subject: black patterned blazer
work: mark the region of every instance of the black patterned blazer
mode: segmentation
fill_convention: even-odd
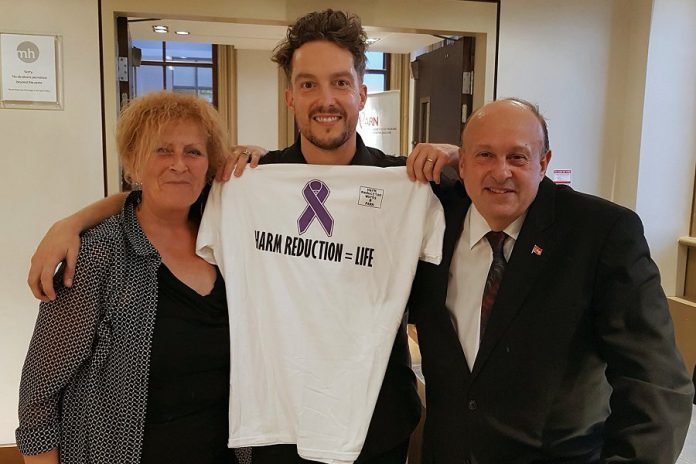
[[[82,235],[73,287],[62,287],[62,272],[56,276],[57,299],[40,305],[39,314],[23,370],[20,387],[19,424],[16,434],[18,448],[24,454],[36,454],[59,447],[61,464],[138,464],[140,460],[147,400],[150,351],[157,306],[157,270],[161,262],[159,254],[145,236],[136,218],[135,208],[142,192],[132,192],[128,197],[121,214],[109,218]]]

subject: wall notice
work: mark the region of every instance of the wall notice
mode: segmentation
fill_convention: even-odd
[[[400,92],[396,89],[391,91],[379,92],[369,94],[364,109],[360,112],[357,131],[363,139],[365,145],[377,148],[390,155],[400,155]]]
[[[572,179],[572,169],[553,169],[553,181],[557,184],[567,185],[571,185]]]
[[[8,34],[2,33],[0,37],[0,99],[4,101],[54,103],[58,103],[56,36]]]

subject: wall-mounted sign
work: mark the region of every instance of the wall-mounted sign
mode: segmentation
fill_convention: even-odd
[[[366,146],[378,148],[387,154],[394,155],[400,154],[400,92],[396,90],[370,93],[364,108],[359,114],[357,131],[361,136]]]
[[[61,78],[62,70],[60,60],[61,37],[50,35],[0,33],[0,108],[23,108],[62,109],[62,85]]]
[[[553,176],[552,180],[557,184],[567,185],[571,185],[572,179],[572,169],[553,169]]]

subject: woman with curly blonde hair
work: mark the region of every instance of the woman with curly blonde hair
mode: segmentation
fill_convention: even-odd
[[[135,99],[123,112],[117,128],[118,148],[126,179],[138,188],[129,194],[121,214],[108,219],[83,234],[73,286],[59,288],[55,300],[42,303],[22,375],[17,443],[27,463],[188,463],[209,464],[236,463],[235,456],[226,446],[229,372],[229,335],[224,283],[217,269],[195,255],[194,246],[207,184],[221,161],[228,141],[218,114],[209,104],[195,97],[161,92]],[[54,282],[62,281],[60,271]]]

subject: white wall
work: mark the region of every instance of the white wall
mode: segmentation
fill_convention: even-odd
[[[678,237],[688,234],[696,155],[696,4],[690,0],[503,0],[501,8],[498,97],[517,96],[536,102],[548,119],[553,156],[550,168],[572,168],[574,188],[604,197],[636,210],[642,217],[653,256],[660,268],[664,288],[668,295],[678,295],[683,275],[679,275]]]
[[[242,145],[246,144],[259,145],[269,149],[278,149],[278,69],[276,64],[271,61],[271,52],[258,50],[237,50],[237,125],[238,143]]]
[[[573,187],[596,195],[602,193],[599,172],[602,165],[602,138],[605,116],[607,79],[609,71],[609,46],[612,29],[612,2],[605,0],[503,0],[501,6],[498,84],[497,91],[498,98],[517,96],[537,103],[548,120],[553,156],[550,168],[571,168],[573,172]]]
[[[680,236],[689,235],[689,230],[694,176],[696,165],[696,3],[692,0],[654,0],[649,46],[637,191],[636,209],[644,220],[646,235],[650,243],[654,259],[660,264],[667,264],[661,268],[663,284],[667,293],[681,295],[681,283],[684,279],[678,275],[678,248],[676,242]]]
[[[559,2],[552,0],[504,0],[502,5],[498,97],[518,96],[539,104],[542,111],[548,119],[553,156],[550,168],[571,168],[573,172],[573,186],[577,189],[613,200],[635,210],[645,87],[645,81],[652,6],[652,0],[566,0]]]
[[[50,0],[0,0],[0,31],[56,34],[63,35],[64,111],[0,109],[0,136],[3,161],[3,179],[0,183],[0,212],[3,244],[0,248],[0,404],[0,443],[13,443],[17,419],[17,403],[19,376],[38,308],[25,282],[31,254],[45,231],[54,220],[103,195],[103,180],[100,103],[100,84],[97,13],[97,4],[92,0],[64,0],[57,2]]]
[[[611,42],[610,69],[607,88],[607,103],[605,109],[606,122],[604,130],[603,168],[598,172],[602,185],[602,196],[635,210],[640,153],[641,133],[643,126],[643,105],[645,90],[645,80],[652,8],[652,0],[614,0],[614,25]]]

